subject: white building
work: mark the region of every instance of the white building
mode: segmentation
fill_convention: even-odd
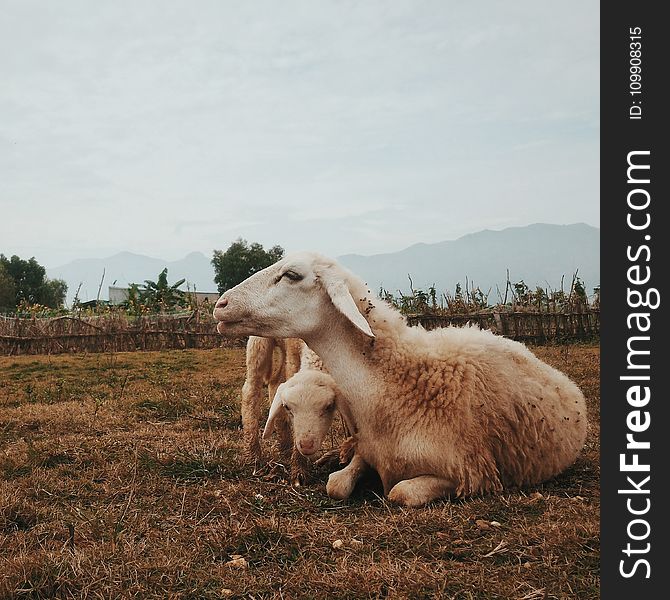
[[[127,301],[129,296],[129,288],[125,287],[109,286],[108,291],[109,302],[113,305],[118,305]],[[221,295],[217,292],[201,292],[197,291],[195,292],[184,292],[187,294],[195,295],[198,304],[202,304],[206,301],[213,305]]]
[[[109,295],[108,297],[111,304],[114,305],[122,304],[124,302],[128,300],[129,289],[127,288],[113,286],[109,286],[108,291]]]

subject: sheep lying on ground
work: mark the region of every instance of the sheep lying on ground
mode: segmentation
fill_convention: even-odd
[[[585,441],[587,425],[584,395],[568,377],[536,358],[524,345],[472,327],[460,328],[449,327],[428,332],[419,327],[409,328],[400,314],[385,303],[374,301],[365,283],[335,262],[312,252],[291,255],[261,271],[222,295],[214,310],[218,332],[232,337],[245,334],[302,338],[319,355],[346,401],[357,429],[356,455],[348,467],[330,476],[337,483],[340,478],[347,486],[329,485],[329,491],[346,491],[368,464],[378,472],[389,500],[416,507],[437,498],[502,490],[503,486],[538,483],[556,475],[573,463]]]

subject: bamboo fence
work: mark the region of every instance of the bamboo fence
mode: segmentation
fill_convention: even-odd
[[[48,318],[32,318],[0,317],[0,355],[77,353],[82,352],[109,352],[242,346],[245,339],[230,340],[218,334],[213,319],[194,312],[177,315],[154,315],[133,318],[121,313],[96,316],[64,316]],[[466,314],[433,315],[427,314],[407,316],[408,325],[420,324],[427,329],[452,325],[460,326],[470,323],[519,341],[540,344],[552,341],[558,342],[593,339],[600,335],[599,310],[591,307],[571,312],[485,311]]]
[[[80,317],[64,316],[49,318],[14,318],[0,317],[0,355],[77,353],[82,352],[106,352],[198,348],[210,348],[239,345],[241,340],[228,340],[216,332],[216,326],[213,318],[203,319],[196,312],[179,315],[157,315],[132,318],[122,314]]]
[[[461,326],[474,323],[483,329],[489,329],[494,333],[520,341],[537,344],[552,342],[584,341],[600,337],[600,312],[598,308],[590,307],[581,308],[567,312],[554,312],[523,310],[501,311],[482,311],[466,314],[432,315],[408,315],[407,320],[410,325],[421,324],[426,330],[449,325]]]

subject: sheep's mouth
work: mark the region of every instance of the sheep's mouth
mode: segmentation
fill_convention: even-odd
[[[297,448],[300,453],[301,454],[306,457],[313,457],[318,454],[320,453],[320,448],[316,448],[312,450],[304,450],[298,447],[299,448]]]
[[[241,324],[243,320],[229,320],[225,321],[219,321],[217,325],[217,333],[224,333],[226,332],[235,326]]]

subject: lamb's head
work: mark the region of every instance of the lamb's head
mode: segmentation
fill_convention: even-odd
[[[253,275],[235,287],[225,292],[217,301],[213,314],[218,323],[217,329],[221,334],[231,337],[250,335],[269,337],[297,337],[306,339],[314,332],[328,328],[338,313],[343,316],[366,336],[375,337],[369,325],[357,307],[347,285],[347,272],[336,262],[314,253],[303,252],[290,255]]]
[[[264,439],[268,437],[273,433],[275,420],[282,409],[287,412],[292,423],[296,449],[302,454],[309,457],[320,449],[326,435],[331,427],[336,406],[338,392],[332,377],[324,372],[307,369],[303,369],[278,387],[270,409],[267,422],[263,434]]]

